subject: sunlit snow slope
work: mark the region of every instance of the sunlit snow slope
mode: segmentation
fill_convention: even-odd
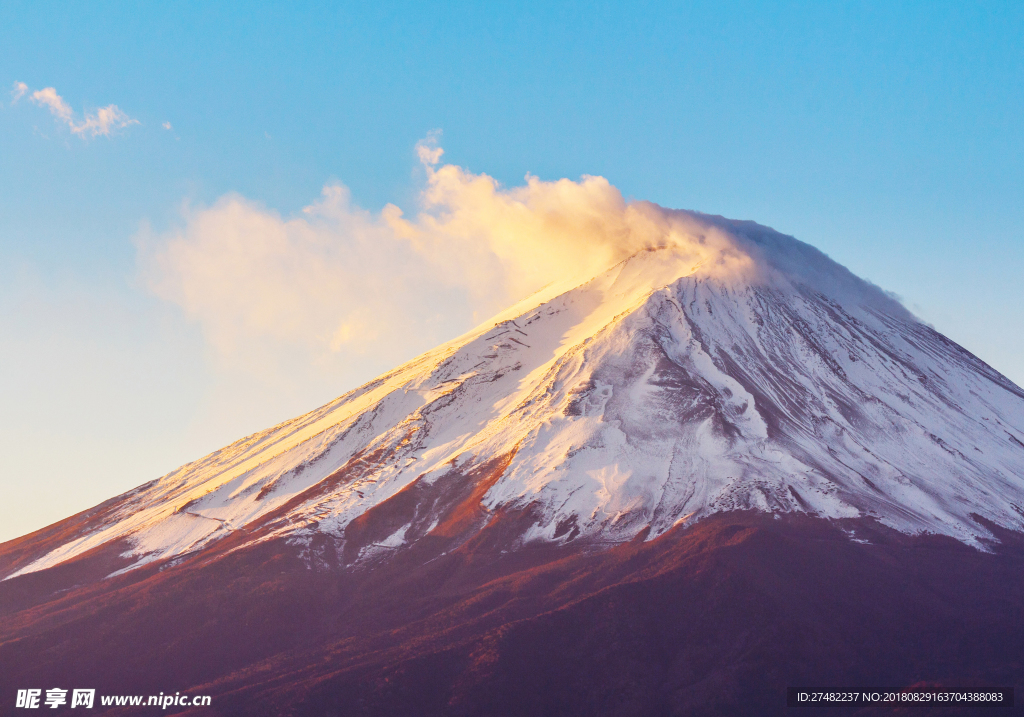
[[[805,244],[755,224],[657,209],[671,228],[664,240],[599,273],[545,289],[475,330],[300,418],[248,437],[119,498],[75,537],[15,573],[38,571],[115,539],[128,539],[139,564],[197,551],[238,530],[256,540],[285,535],[303,542],[319,533],[351,542],[353,520],[391,499],[389,531],[344,553],[355,562],[389,554],[432,534],[465,535],[505,511],[530,516],[505,549],[536,541],[611,543],[632,539],[647,528],[650,539],[678,524],[724,510],[803,511],[833,518],[871,517],[904,532],[935,531],[981,547],[991,536],[983,520],[1024,531],[1024,392],[988,366],[910,315],[901,305]],[[453,510],[469,501],[479,510],[453,531]]]

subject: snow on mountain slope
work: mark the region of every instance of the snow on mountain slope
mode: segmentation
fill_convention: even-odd
[[[197,551],[236,531],[304,540],[321,533],[345,542],[356,519],[392,499],[403,506],[392,532],[356,549],[353,560],[397,549],[440,531],[457,501],[477,501],[484,523],[502,510],[530,508],[531,522],[507,548],[533,541],[622,542],[649,528],[648,538],[711,513],[739,508],[807,512],[831,518],[871,517],[906,533],[935,532],[981,547],[992,535],[975,516],[1015,530],[1024,530],[1024,391],[912,316],[897,302],[807,245],[752,223],[648,207],[667,228],[661,241],[594,276],[549,286],[477,329],[300,418],[249,437],[126,494],[105,517],[9,577],[49,567],[115,539],[129,539],[138,565]]]

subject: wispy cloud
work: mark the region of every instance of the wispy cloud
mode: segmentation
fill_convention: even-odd
[[[61,98],[53,87],[49,87],[32,93],[31,100],[36,104],[42,106],[47,107],[55,117],[67,123],[74,129],[73,109]]]
[[[28,88],[26,84],[22,82],[15,82],[11,92],[12,100],[12,104],[17,102],[28,92]]]
[[[172,124],[168,121],[167,121],[162,124],[162,126],[165,130],[172,131],[173,129]]]
[[[30,99],[34,104],[47,108],[57,121],[67,126],[72,133],[82,137],[110,136],[114,132],[134,124],[139,124],[139,121],[129,116],[116,105],[112,104],[94,111],[84,113],[81,120],[77,119],[72,108],[57,92],[53,86],[31,92]],[[16,82],[12,91],[13,103],[17,101],[30,91],[26,83]]]
[[[133,124],[139,124],[138,120],[131,118],[115,105],[111,104],[91,114],[86,114],[84,120],[79,123],[69,122],[69,127],[73,133],[83,136],[87,135],[94,136],[109,136],[112,131],[122,129]]]
[[[421,163],[425,167],[435,167],[439,162],[445,151],[439,146],[439,142],[441,134],[440,130],[433,130],[427,134],[426,138],[417,143],[416,148],[417,155]]]

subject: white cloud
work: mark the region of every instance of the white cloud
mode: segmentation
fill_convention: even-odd
[[[288,381],[303,372],[348,377],[348,385],[367,379],[462,332],[544,285],[574,275],[589,275],[641,249],[673,243],[689,247],[697,260],[711,255],[720,260],[725,239],[703,225],[697,238],[693,217],[642,202],[626,202],[619,191],[601,176],[548,182],[528,176],[525,186],[504,188],[488,175],[470,173],[454,165],[437,166],[443,153],[434,136],[416,147],[427,176],[419,212],[410,218],[390,203],[377,215],[352,205],[347,188],[332,184],[298,216],[288,218],[235,194],[224,197],[212,206],[185,212],[183,227],[160,236],[146,230],[138,236],[140,270],[145,284],[154,294],[181,307],[201,328],[222,369],[256,375],[268,381]]]
[[[72,132],[82,136],[89,135],[93,137],[98,136],[109,136],[112,131],[122,129],[133,124],[139,124],[138,120],[130,117],[115,105],[111,104],[91,114],[86,114],[84,120],[79,123],[69,122],[69,126]]]
[[[114,132],[134,124],[139,124],[139,121],[130,117],[114,104],[98,109],[91,113],[84,113],[82,120],[76,120],[74,110],[57,92],[52,86],[31,93],[30,98],[33,103],[48,109],[57,120],[68,127],[71,132],[82,137],[110,136]],[[24,83],[16,82],[12,94],[15,102],[30,91]]]
[[[17,102],[28,92],[28,88],[26,84],[22,82],[15,82],[11,92],[12,100],[12,104]]]
[[[73,112],[71,108],[57,93],[54,87],[49,87],[32,93],[31,98],[32,102],[38,105],[47,107],[55,117],[73,126]]]
[[[138,238],[143,279],[153,293],[181,307],[190,318],[198,321],[221,366],[244,371],[270,381],[289,373],[352,371],[367,378],[406,357],[411,344],[415,353],[456,334],[473,320],[468,299],[461,288],[438,282],[425,261],[375,216],[351,205],[346,188],[328,185],[319,200],[297,218],[288,219],[240,196],[228,195],[209,208],[186,212],[184,228],[160,237],[144,231]]]
[[[162,124],[162,126],[165,130],[172,131],[173,129],[172,124],[168,121],[167,121]]]
[[[426,167],[434,167],[439,163],[444,151],[438,144],[440,139],[441,134],[441,130],[432,130],[425,139],[417,143],[416,147],[417,155],[421,163]]]

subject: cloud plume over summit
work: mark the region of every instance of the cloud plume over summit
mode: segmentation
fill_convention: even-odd
[[[734,238],[684,212],[672,212],[646,202],[629,202],[603,177],[585,176],[578,180],[544,181],[529,175],[522,186],[502,187],[494,178],[441,162],[443,151],[431,137],[416,148],[426,176],[416,212],[409,216],[392,203],[376,214],[354,206],[345,186],[326,185],[319,199],[291,218],[237,195],[227,195],[211,206],[185,210],[183,226],[162,235],[146,231],[138,237],[140,269],[146,285],[154,294],[177,305],[198,324],[224,367],[276,372],[297,361],[320,367],[364,365],[366,377],[461,333],[496,312],[552,282],[591,275],[644,248],[673,244],[692,254],[694,265],[705,264],[708,272],[748,269],[750,258],[736,248]]]

